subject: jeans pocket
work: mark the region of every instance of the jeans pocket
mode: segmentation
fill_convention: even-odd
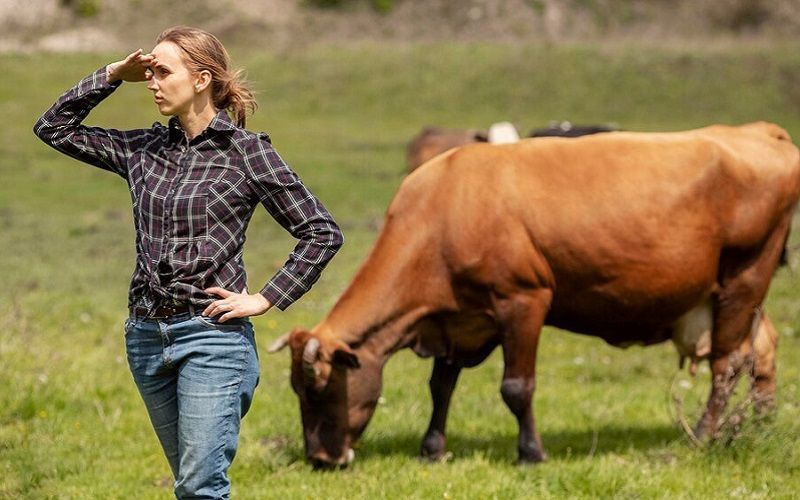
[[[123,327],[124,335],[127,336],[130,332],[134,326],[135,322],[132,318],[128,317],[125,321],[123,325]]]
[[[198,315],[194,317],[197,322],[209,328],[217,330],[228,331],[234,330],[243,331],[248,320],[245,318],[235,318],[224,322],[220,322],[215,318]]]

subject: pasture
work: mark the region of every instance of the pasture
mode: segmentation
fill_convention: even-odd
[[[448,461],[431,465],[415,458],[431,411],[427,385],[431,363],[405,351],[393,357],[385,371],[383,397],[350,470],[315,474],[304,461],[298,403],[289,385],[287,354],[266,355],[271,341],[295,325],[312,326],[330,309],[372,244],[386,206],[403,178],[405,142],[423,126],[482,127],[503,119],[519,123],[523,133],[556,118],[581,123],[615,122],[628,130],[676,130],[716,123],[741,123],[764,118],[782,125],[800,141],[800,52],[797,45],[747,46],[743,44],[662,48],[609,44],[597,46],[411,45],[333,47],[286,53],[233,49],[234,62],[247,69],[262,104],[247,128],[269,132],[278,151],[325,203],[345,231],[346,244],[312,291],[285,313],[275,310],[254,319],[263,374],[251,412],[244,421],[238,456],[231,470],[235,498],[488,498],[703,497],[790,498],[800,492],[800,287],[796,270],[784,268],[775,275],[766,308],[780,333],[777,416],[765,422],[748,421],[737,435],[700,450],[693,448],[675,423],[670,393],[682,393],[688,418],[695,420],[708,387],[707,370],[694,379],[677,371],[677,355],[671,345],[618,350],[597,340],[548,328],[540,345],[535,413],[549,461],[531,468],[515,465],[517,425],[498,394],[503,361],[498,351],[481,366],[464,372],[455,393],[448,424]],[[0,114],[6,122],[0,140],[0,421],[0,498],[170,498],[169,471],[127,368],[122,332],[134,247],[129,198],[122,179],[64,157],[40,143],[30,130],[37,117],[66,89],[98,67],[121,55],[0,55]],[[251,289],[259,289],[286,257],[294,242],[262,209],[251,221],[245,253]],[[147,126],[160,118],[144,85],[125,84],[90,116],[88,124],[126,128]],[[799,254],[790,259],[797,270]]]

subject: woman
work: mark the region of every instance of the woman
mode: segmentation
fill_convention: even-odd
[[[137,259],[129,294],[130,317],[125,324],[126,346],[130,368],[176,480],[176,497],[225,498],[231,487],[227,472],[236,451],[240,421],[249,408],[259,373],[253,327],[247,317],[263,314],[274,305],[283,310],[310,288],[344,240],[333,218],[274,150],[267,135],[244,131],[246,113],[256,107],[251,93],[229,68],[229,56],[215,36],[198,29],[177,26],[163,32],[149,55],[138,50],[124,59],[96,70],[67,92],[39,119],[33,131],[47,144],[72,157],[117,174],[127,180],[132,197],[136,236]],[[258,202],[299,241],[286,263],[258,293],[248,294],[242,258],[245,230]],[[150,129],[122,131],[80,125],[90,111],[124,82],[146,81],[160,112],[170,117],[168,127],[156,122]]]

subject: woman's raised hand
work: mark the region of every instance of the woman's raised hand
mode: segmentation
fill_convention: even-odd
[[[146,75],[146,71],[155,58],[150,54],[144,54],[141,48],[129,55],[123,60],[109,64],[106,68],[106,74],[108,82],[112,83],[119,80],[134,82],[143,81],[147,80]]]

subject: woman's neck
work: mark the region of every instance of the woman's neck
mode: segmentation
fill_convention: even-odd
[[[218,112],[211,102],[206,102],[200,105],[194,105],[184,113],[178,115],[179,120],[188,140],[190,140],[202,133],[208,126]]]

